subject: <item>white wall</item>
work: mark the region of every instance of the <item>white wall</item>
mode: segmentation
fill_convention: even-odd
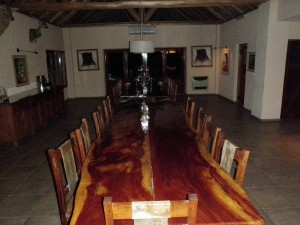
[[[290,20],[288,21],[296,20],[300,21],[300,1],[298,0],[279,0],[278,4],[278,19],[281,20]]]
[[[280,119],[282,100],[284,79],[287,48],[288,40],[291,39],[300,39],[300,22],[280,21],[278,20],[279,0],[271,0],[271,1],[263,4],[259,9],[262,13],[269,10],[268,17],[263,15],[259,18],[260,30],[262,32],[258,32],[258,40],[262,40],[261,45],[257,45],[258,56],[257,59],[257,64],[260,69],[256,75],[255,74],[254,87],[255,96],[253,98],[253,109],[252,114],[261,119]],[[263,27],[262,23],[267,25]]]
[[[247,44],[248,46],[247,52],[255,52],[256,45],[257,23],[257,10],[244,15],[246,16],[239,20],[232,20],[228,22],[221,25],[220,46],[227,46],[230,51],[230,65],[229,74],[225,74],[219,73],[219,94],[233,101],[237,100],[238,71],[238,58],[239,44]],[[250,109],[252,108],[253,82],[253,72],[247,71],[246,74],[245,95],[244,104],[245,108]],[[221,51],[218,53],[221,54]]]
[[[27,16],[14,12],[13,15],[15,19],[10,22],[9,26],[0,37],[0,44],[1,48],[0,55],[0,78],[1,76],[0,86],[4,86],[7,90],[9,95],[15,94],[24,91],[35,88],[37,88],[36,83],[36,76],[41,75],[47,75],[46,53],[45,49],[54,50],[63,50],[63,40],[61,28],[53,26],[48,24],[49,29],[44,29],[41,36],[36,42],[32,43],[29,42],[29,29],[32,28],[36,29],[38,26],[38,21]],[[26,55],[27,59],[28,69],[30,84],[25,86],[17,87],[15,81],[12,57],[14,55]],[[39,54],[35,54],[24,52],[17,52],[16,48],[29,51],[37,51]]]
[[[67,65],[68,81],[69,81],[68,94],[71,97],[90,97],[103,96],[106,94],[104,72],[104,49],[120,49],[129,48],[129,40],[139,40],[139,35],[128,35],[128,26],[116,26],[89,27],[85,28],[67,28],[63,29],[66,55],[68,61]],[[215,73],[216,69],[215,67],[216,63],[214,62],[212,67],[191,67],[191,46],[212,45],[213,48],[217,45],[218,38],[217,31],[219,26],[213,25],[157,25],[157,34],[153,35],[144,35],[144,40],[150,40],[154,41],[154,46],[158,48],[165,47],[182,47],[187,49],[186,61],[187,63],[187,77],[186,88],[188,94],[211,93],[216,93]],[[100,69],[95,71],[78,71],[77,58],[77,50],[82,49],[98,49],[99,59],[99,65]],[[207,91],[203,90],[192,91],[191,76],[209,76],[209,88]],[[213,51],[213,59],[215,52]],[[73,89],[70,85],[74,85]]]

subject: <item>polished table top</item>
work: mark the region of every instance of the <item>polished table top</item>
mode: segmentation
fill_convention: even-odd
[[[81,180],[76,194],[74,211],[71,220],[71,225],[100,224],[105,224],[103,215],[102,202],[104,196],[112,196],[113,201],[173,200],[186,199],[187,193],[196,193],[198,197],[197,224],[250,224],[255,225],[264,224],[263,219],[253,206],[243,188],[238,185],[227,173],[223,171],[207,152],[203,144],[195,141],[193,134],[187,125],[183,108],[179,104],[165,103],[158,105],[149,105],[150,113],[149,131],[146,135],[141,128],[140,121],[141,113],[139,108],[128,108],[121,111],[115,118],[114,122],[101,143],[97,144],[91,149],[83,166]]]

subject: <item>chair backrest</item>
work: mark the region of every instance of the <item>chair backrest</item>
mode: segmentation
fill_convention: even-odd
[[[113,120],[113,108],[112,108],[110,96],[107,96],[106,98],[107,102],[109,115],[111,120]]]
[[[76,129],[70,133],[70,139],[73,151],[77,169],[77,172],[80,173],[81,171],[82,165],[84,161],[86,156],[85,147],[82,135],[80,128],[78,128]]]
[[[215,154],[217,141],[218,139],[219,134],[220,136],[221,129],[220,127],[216,127],[212,122],[208,121],[207,121],[204,127],[203,136],[203,140],[205,145],[207,149],[211,154],[213,157]]]
[[[105,98],[102,102],[104,114],[105,120],[105,124],[106,126],[109,125],[111,120],[109,111],[109,107],[106,99]]]
[[[232,175],[234,179],[238,184],[243,185],[244,178],[245,174],[250,151],[246,150],[247,149],[242,149],[234,145],[233,143],[226,139],[224,139],[223,144],[222,152],[221,156],[220,165],[223,169]],[[234,167],[231,166],[234,165]]]
[[[190,106],[191,98],[189,97],[187,97],[185,108],[186,115],[188,115],[189,110]]]
[[[189,125],[193,127],[194,119],[195,106],[195,102],[193,101],[191,101],[190,97],[187,98],[186,107],[186,112],[187,120],[189,124]]]
[[[105,197],[103,203],[105,218],[106,225],[113,225],[115,220],[129,219],[133,219],[135,224],[147,224],[147,222],[155,220],[156,225],[164,224],[164,225],[168,224],[168,218],[183,217],[187,217],[187,225],[195,225],[198,200],[196,194],[189,194],[187,200],[163,201],[152,201],[130,202],[112,202],[112,197]]]
[[[81,123],[79,128],[81,132],[84,145],[86,154],[87,154],[91,146],[91,141],[89,128],[86,118],[82,118],[81,121]]]
[[[204,133],[204,129],[206,125],[206,123],[211,122],[212,122],[212,117],[211,115],[207,115],[204,113],[204,109],[201,107],[199,107],[197,118],[196,131],[197,135],[201,138],[203,138]]]
[[[67,225],[69,219],[72,213],[73,208],[73,204],[74,194],[77,187],[78,181],[78,175],[76,169],[75,161],[74,157],[71,143],[70,139],[66,141],[56,149],[51,149],[47,152],[49,159],[50,163],[50,167],[52,174],[58,202],[61,222],[62,225]]]
[[[104,122],[102,112],[102,110],[100,106],[98,106],[98,110],[97,111],[92,113],[94,123],[95,127],[96,135],[96,139],[100,139],[102,136],[102,134],[104,130],[105,125]]]
[[[176,102],[177,98],[177,94],[178,86],[177,84],[173,83],[170,96],[171,98],[169,99],[173,102]]]

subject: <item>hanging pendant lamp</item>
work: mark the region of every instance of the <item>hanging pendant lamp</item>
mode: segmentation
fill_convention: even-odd
[[[144,11],[141,6],[141,0],[140,3],[140,17],[141,15],[140,22],[141,20],[140,27],[140,40],[138,41],[130,41],[130,52],[135,53],[153,53],[154,51],[154,45],[152,41],[144,41],[143,38],[143,23]]]

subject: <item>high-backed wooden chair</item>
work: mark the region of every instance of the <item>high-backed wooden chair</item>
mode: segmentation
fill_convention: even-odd
[[[100,106],[98,106],[98,110],[97,111],[92,113],[94,123],[96,134],[96,139],[99,140],[101,139],[103,131],[104,131],[105,124],[104,123],[102,112],[102,110]]]
[[[67,140],[55,150],[56,149],[50,149],[47,153],[49,158],[51,173],[52,171],[53,180],[57,197],[61,222],[62,225],[67,225],[73,209],[73,204],[74,194],[77,187],[78,181],[78,176],[75,163],[71,142],[70,140]]]
[[[106,126],[108,126],[110,124],[111,120],[110,114],[109,111],[109,107],[106,99],[105,98],[102,102],[103,108],[104,113],[105,121],[104,121]]]
[[[110,96],[107,96],[106,98],[107,102],[109,115],[111,120],[113,120],[113,108],[111,102]]]
[[[190,97],[188,97],[186,103],[186,112],[187,120],[190,126],[193,127],[194,119],[195,106],[195,102],[193,101],[191,101]]]
[[[187,116],[189,111],[190,106],[191,98],[189,97],[187,97],[186,101],[185,110]]]
[[[168,225],[168,218],[183,217],[187,218],[186,224],[191,225],[195,225],[198,200],[196,194],[191,194],[188,196],[188,200],[164,201],[152,201],[130,202],[112,202],[112,197],[105,197],[103,203],[105,218],[106,225],[113,225],[115,220],[129,219],[133,219],[136,224],[149,224],[148,221],[156,222],[151,224],[161,225]]]
[[[220,166],[226,171],[232,175],[234,179],[238,184],[243,185],[244,178],[247,166],[248,159],[249,157],[250,151],[238,147],[228,140],[224,138],[223,134],[221,132],[217,145],[217,149],[221,148],[220,143],[223,143],[220,160]],[[217,155],[218,150],[216,152]]]
[[[173,84],[171,89],[170,98],[171,103],[172,102],[176,102],[177,101],[177,97],[178,85],[174,83]]]
[[[198,112],[197,116],[196,133],[199,138],[203,138],[204,130],[205,126],[207,122],[212,122],[212,117],[211,115],[207,115],[204,113],[204,109],[201,107],[200,106]]]
[[[220,127],[216,127],[212,122],[208,121],[207,121],[204,127],[203,136],[203,140],[205,145],[207,149],[211,154],[213,157],[215,154],[217,144],[218,136],[220,135],[221,129]]]

